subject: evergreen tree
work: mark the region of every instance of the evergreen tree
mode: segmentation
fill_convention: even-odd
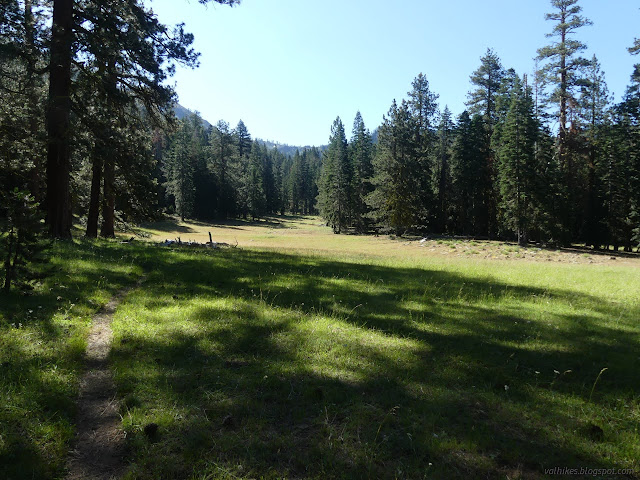
[[[435,211],[433,189],[431,181],[433,168],[431,163],[433,150],[436,142],[435,123],[438,112],[438,107],[437,103],[438,95],[431,92],[426,76],[421,73],[412,81],[412,90],[408,93],[409,99],[407,105],[413,118],[410,127],[415,135],[411,147],[409,164],[414,168],[412,174],[417,182],[417,196],[414,208],[416,225],[425,230],[433,216]]]
[[[481,117],[483,121],[485,130],[482,147],[484,168],[482,176],[478,178],[484,198],[483,202],[487,207],[486,218],[477,227],[481,229],[477,232],[494,238],[497,228],[497,214],[498,192],[496,188],[496,156],[491,143],[491,139],[494,132],[494,127],[506,114],[509,104],[504,105],[501,111],[499,107],[500,97],[504,93],[505,84],[509,84],[514,74],[512,70],[505,72],[497,55],[493,50],[488,49],[486,55],[481,58],[481,66],[471,75],[470,80],[475,89],[469,92],[467,106],[472,117]]]
[[[175,204],[176,211],[183,221],[188,217],[192,216],[194,208],[195,192],[194,175],[195,171],[195,164],[193,156],[191,154],[191,145],[193,133],[192,127],[188,119],[180,121],[180,127],[173,140],[165,165],[165,173],[167,180],[167,193],[173,196]]]
[[[246,203],[248,214],[254,219],[261,217],[264,213],[266,209],[266,196],[264,190],[264,165],[262,155],[259,147],[254,145],[249,156],[249,160],[246,171],[243,183],[243,187],[245,192]]]
[[[208,153],[209,170],[213,173],[216,186],[216,209],[220,217],[225,218],[234,212],[235,204],[234,185],[234,181],[230,166],[233,158],[236,154],[236,143],[234,139],[228,123],[221,120],[213,127],[210,135]]]
[[[305,150],[303,154],[305,161],[305,184],[307,185],[304,196],[305,210],[307,214],[317,214],[316,204],[316,200],[318,196],[318,188],[319,180],[322,168],[322,156],[318,148],[314,147]]]
[[[538,130],[531,93],[527,87],[517,82],[511,95],[512,101],[499,137],[495,139],[498,164],[498,177],[500,192],[500,208],[502,224],[506,228],[516,233],[519,245],[526,246],[533,223],[534,216],[533,193],[536,185],[535,150]]]
[[[610,226],[611,244],[615,246],[624,245],[626,249],[630,250],[632,241],[640,245],[640,64],[636,64],[623,100],[615,109],[615,123],[613,135],[608,136],[610,151],[607,156],[609,166],[605,180],[607,187],[608,222]],[[631,53],[636,54],[640,52],[637,47],[638,41],[636,39],[636,46],[630,49]]]
[[[420,195],[420,183],[415,173],[420,170],[416,167],[415,138],[414,119],[407,104],[404,100],[399,108],[394,101],[378,132],[378,143],[374,160],[374,176],[372,182],[375,188],[368,198],[368,203],[372,210],[371,214],[379,228],[387,230],[392,230],[399,236],[408,230],[416,227],[420,218],[416,207],[419,203]]]
[[[538,58],[545,63],[541,69],[545,82],[553,88],[549,100],[558,106],[556,116],[559,123],[559,155],[562,163],[566,163],[566,138],[568,134],[568,124],[571,105],[576,103],[576,89],[582,82],[581,70],[590,63],[584,58],[576,55],[586,49],[586,45],[570,37],[579,29],[593,23],[579,14],[583,10],[578,4],[578,0],[551,0],[551,4],[557,11],[544,15],[546,19],[555,22],[552,32],[546,36],[555,40],[552,44],[538,49]]]
[[[348,145],[342,121],[338,116],[332,126],[328,149],[325,155],[320,182],[318,202],[321,215],[333,229],[335,233],[341,233],[348,225],[351,217],[352,181],[352,169],[349,161],[348,150]]]
[[[485,56],[481,57],[481,64],[479,68],[473,72],[470,78],[471,83],[477,88],[468,93],[467,107],[470,115],[479,115],[483,117],[485,122],[489,128],[489,137],[492,133],[492,126],[497,122],[496,99],[504,77],[505,73],[498,56],[492,49],[487,49]]]
[[[484,122],[481,117],[477,115],[471,118],[468,112],[464,111],[457,119],[457,125],[451,151],[451,169],[453,197],[453,216],[456,227],[456,231],[465,235],[478,235],[485,231],[484,227],[487,208],[482,183],[478,181],[486,174],[483,151],[485,130]]]
[[[532,233],[539,242],[557,244],[560,238],[563,238],[564,226],[561,222],[565,195],[563,191],[564,185],[560,173],[560,168],[555,151],[555,138],[546,126],[540,126],[540,121],[536,118],[539,125],[535,152],[536,158],[534,163],[535,171],[533,178],[535,182],[532,194],[532,203],[535,207],[533,213],[534,217]]]
[[[39,203],[42,197],[41,159],[45,150],[43,112],[45,80],[43,74],[43,62],[44,22],[34,11],[34,7],[41,7],[40,2],[27,1],[23,2],[5,1],[0,6],[0,273],[5,290],[9,290],[12,285],[26,287],[33,274],[31,264],[38,259],[38,254],[41,250],[42,216]]]
[[[350,161],[353,166],[353,223],[356,230],[360,232],[365,232],[368,228],[368,218],[369,208],[366,203],[366,199],[373,189],[371,182],[373,174],[373,165],[372,161],[373,153],[373,145],[370,133],[366,127],[359,111],[358,111],[354,120],[353,130],[350,147]]]
[[[582,236],[587,244],[598,248],[606,242],[605,219],[606,214],[603,203],[603,197],[604,185],[602,181],[604,174],[604,150],[606,139],[612,132],[610,124],[608,120],[609,114],[608,110],[610,99],[604,78],[604,74],[597,59],[594,55],[588,68],[585,84],[581,90],[581,94],[579,98],[585,139],[587,146],[587,152],[585,152],[587,172],[586,185],[586,206],[584,214],[584,223]]]
[[[578,235],[581,226],[585,204],[584,193],[587,184],[585,158],[579,150],[583,147],[583,140],[577,127],[578,102],[577,95],[579,86],[584,83],[583,71],[590,63],[578,54],[586,49],[586,45],[572,37],[581,28],[592,24],[589,20],[580,15],[581,9],[577,0],[550,0],[555,12],[546,15],[546,19],[554,22],[553,31],[546,36],[554,39],[553,43],[538,50],[538,59],[543,62],[541,70],[543,82],[552,89],[547,102],[556,106],[553,114],[559,125],[557,145],[557,152],[566,194],[563,223],[566,227],[562,243],[567,244]]]
[[[262,181],[262,186],[265,196],[265,211],[270,214],[274,214],[278,213],[280,200],[279,195],[279,186],[277,180],[277,173],[275,169],[272,155],[267,151],[265,147],[254,142],[253,149],[259,149],[260,157],[262,160],[262,170],[263,174]]]
[[[172,90],[164,85],[165,78],[173,72],[174,61],[195,67],[197,56],[190,46],[194,39],[179,26],[172,32],[157,21],[156,17],[137,0],[121,0],[104,3],[84,2],[77,0],[53,0],[51,14],[50,66],[47,121],[48,147],[46,166],[47,204],[47,223],[50,236],[71,237],[71,205],[70,186],[72,142],[71,113],[73,106],[73,85],[85,73],[100,83],[102,76],[115,76],[119,91],[132,101],[138,101],[151,113],[168,108],[172,94]],[[96,57],[110,58],[107,63],[103,63],[94,70],[91,65]],[[234,4],[236,0],[214,0],[219,3]],[[111,171],[105,175],[110,183]],[[72,64],[76,67],[72,76]]]
[[[434,169],[433,176],[434,192],[437,200],[436,205],[436,221],[435,228],[437,232],[444,233],[449,226],[448,221],[452,198],[451,155],[454,137],[454,126],[451,113],[447,106],[445,106],[437,132],[438,139],[434,157]]]
[[[236,144],[237,154],[240,158],[248,157],[251,151],[252,147],[252,140],[247,128],[243,121],[239,120],[238,124],[234,131],[234,136],[236,140]]]

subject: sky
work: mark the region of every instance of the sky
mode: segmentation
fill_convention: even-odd
[[[179,68],[170,83],[175,84],[180,103],[212,123],[222,119],[234,127],[241,118],[253,137],[298,146],[327,144],[334,118],[340,115],[349,138],[355,113],[360,111],[368,128],[373,130],[379,126],[394,100],[406,98],[413,79],[420,73],[425,74],[434,93],[438,94],[440,107],[447,105],[455,116],[463,111],[471,85],[468,78],[480,64],[480,59],[490,47],[496,52],[505,68],[514,68],[520,75],[533,72],[537,49],[550,42],[544,35],[552,30],[553,23],[544,19],[544,14],[553,11],[549,0],[244,0],[234,8],[212,3],[205,7],[195,0],[145,0],[163,23],[169,25],[184,22],[186,31],[195,35],[194,47],[201,53],[199,69]],[[585,57],[597,56],[605,73],[609,90],[618,102],[624,93],[634,66],[640,58],[631,56],[627,50],[640,35],[640,6],[637,0],[581,0],[582,14],[594,23],[578,31],[575,37],[588,45]]]

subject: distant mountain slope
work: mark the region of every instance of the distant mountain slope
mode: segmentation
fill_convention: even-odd
[[[258,138],[256,140],[264,144],[269,149],[276,149],[285,155],[290,156],[295,155],[295,152],[299,150],[301,152],[312,148],[312,146],[293,146],[269,140],[263,140]],[[183,119],[197,112],[195,112],[177,103],[174,105],[174,113],[178,119]],[[210,122],[203,118],[203,123],[207,129],[213,126]],[[327,145],[326,145],[316,147],[322,152],[327,148]]]
[[[196,112],[193,111],[183,106],[178,103],[176,103],[174,107],[174,112],[177,118],[182,119],[188,117]],[[203,123],[206,129],[211,128],[212,124],[203,118]]]
[[[269,149],[276,149],[280,152],[287,156],[291,156],[295,155],[296,151],[302,152],[310,149],[314,146],[293,146],[286,144],[281,144],[281,143],[268,140],[256,139],[257,141],[262,143]],[[329,146],[323,145],[321,146],[317,146],[318,150],[322,152]]]

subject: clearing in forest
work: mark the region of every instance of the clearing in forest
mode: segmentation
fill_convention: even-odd
[[[259,222],[234,222],[222,225],[160,223],[146,227],[154,243],[80,242],[56,246],[56,273],[29,298],[2,303],[1,388],[7,395],[0,424],[0,465],[14,478],[56,478],[64,472],[64,460],[73,431],[73,410],[89,316],[114,292],[146,273],[145,285],[131,291],[114,313],[112,325],[114,336],[109,363],[115,382],[127,447],[125,478],[248,479],[259,478],[546,478],[545,470],[557,467],[629,469],[629,479],[640,473],[640,379],[640,277],[640,260],[631,256],[597,255],[584,251],[561,252],[489,242],[443,239],[430,240],[333,235],[317,218],[288,218]],[[238,244],[238,248],[215,249],[158,246],[166,238],[207,241],[210,230],[215,241]],[[34,312],[20,317],[18,302]]]

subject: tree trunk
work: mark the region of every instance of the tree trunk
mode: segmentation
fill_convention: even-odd
[[[106,145],[106,149],[102,150],[109,152],[104,158],[102,162],[103,166],[103,198],[102,219],[101,236],[107,238],[115,238],[115,232],[114,224],[115,218],[115,171],[116,161],[115,157],[119,154],[119,149],[113,145]],[[108,74],[105,81],[107,92],[115,92],[117,80],[115,73],[115,64],[114,60],[110,60],[107,65]],[[111,112],[115,111],[113,99],[108,96],[107,101],[108,110]],[[115,129],[116,125],[112,121],[109,126],[110,129]],[[109,135],[109,137],[113,138],[113,135]]]
[[[90,200],[87,222],[86,236],[90,238],[96,238],[98,234],[98,224],[100,204],[100,191],[102,178],[103,162],[101,156],[95,153],[92,168],[92,176]]]
[[[115,193],[114,187],[115,179],[115,161],[112,156],[108,156],[104,162],[103,197],[103,206],[102,211],[103,221],[101,229],[101,236],[111,238],[115,237],[114,223]]]
[[[25,90],[27,94],[27,105],[29,120],[29,137],[34,144],[38,144],[38,118],[39,120],[38,107],[39,100],[36,90],[36,80],[37,76],[36,71],[35,23],[31,0],[25,0],[24,5],[24,23],[26,63],[26,77]],[[36,202],[43,203],[41,175],[42,165],[42,161],[41,156],[36,152],[32,152],[32,160],[33,164],[29,176],[29,188]]]
[[[71,170],[70,153],[71,70],[73,33],[73,0],[53,0],[53,21],[52,25],[49,100],[47,119],[48,146],[46,170],[47,186],[46,204],[47,210],[47,223],[49,235],[58,238],[71,238],[72,217],[70,191],[70,174]]]
[[[6,257],[4,262],[5,272],[4,290],[9,291],[11,286],[13,270],[12,268],[11,259],[13,252],[14,241],[15,237],[13,227],[9,233],[9,237],[7,245],[7,252]]]
[[[528,245],[528,233],[527,231],[523,229],[519,229],[518,232],[518,245],[521,247],[527,247]]]

